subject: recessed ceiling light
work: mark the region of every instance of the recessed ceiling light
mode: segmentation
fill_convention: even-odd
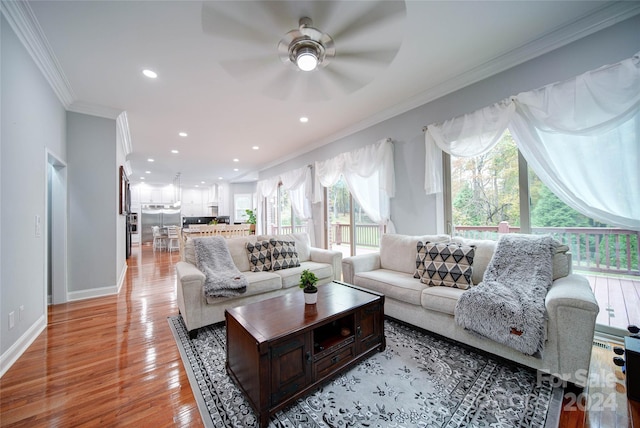
[[[152,171],[147,171],[149,170],[145,171],[146,174],[150,174],[151,172]]]
[[[222,177],[218,177],[219,180],[222,180],[224,178]]]
[[[140,179],[143,180],[146,178],[143,176],[141,176]]]
[[[205,184],[205,181],[201,181],[201,184]]]
[[[302,123],[307,123],[309,120],[309,118],[307,117],[300,117],[299,121]]]
[[[147,69],[146,69],[142,72],[146,77],[154,79],[158,77],[157,73],[151,70]]]
[[[252,149],[255,150],[259,150],[259,146],[253,146]]]
[[[196,184],[195,187],[198,188],[200,186]]]
[[[185,132],[179,132],[178,136],[179,135],[181,137],[186,137],[189,135]]]
[[[234,157],[233,162],[239,162],[239,159],[235,158]]]
[[[178,150],[174,149],[170,151],[172,152],[170,153],[177,154],[180,152]]]
[[[149,161],[147,162],[154,162],[154,160],[155,159],[151,158],[146,159]]]
[[[234,168],[234,169],[232,170],[236,172],[240,170],[238,168]]]

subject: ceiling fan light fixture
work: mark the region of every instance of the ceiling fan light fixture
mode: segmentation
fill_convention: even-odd
[[[296,58],[296,64],[298,68],[302,71],[311,71],[315,70],[319,62],[318,57],[316,50],[310,47],[305,47],[297,51]]]

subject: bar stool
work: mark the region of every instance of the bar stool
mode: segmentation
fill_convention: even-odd
[[[174,250],[180,250],[179,235],[178,233],[177,226],[169,226],[167,229],[168,233],[167,235],[168,241],[168,250],[170,253]]]
[[[152,226],[153,238],[153,251],[155,252],[157,248],[158,250],[162,251],[163,248],[167,249],[166,241],[165,237],[162,235],[159,226]]]

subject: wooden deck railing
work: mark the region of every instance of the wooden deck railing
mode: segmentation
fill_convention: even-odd
[[[383,232],[383,226],[376,224],[356,224],[356,247],[363,247],[378,248],[380,244],[380,237]],[[331,242],[338,245],[351,243],[351,224],[333,223],[331,225]]]
[[[532,228],[532,234],[550,234],[559,241],[569,246],[573,257],[573,266],[577,269],[607,273],[613,273],[640,276],[640,232],[631,230],[612,228],[557,228],[546,227],[542,228]],[[501,233],[516,233],[520,231],[520,227],[510,227],[505,221],[498,226],[455,226],[455,235],[475,239],[491,239],[496,240]]]
[[[293,228],[291,225],[285,226],[280,226],[279,228],[275,225],[271,225],[270,228],[270,234],[274,235],[277,234],[303,233],[308,231],[308,229],[306,225],[296,225],[295,227],[295,231],[294,233]]]

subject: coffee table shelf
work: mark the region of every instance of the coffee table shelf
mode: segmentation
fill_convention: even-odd
[[[320,384],[372,354],[385,348],[383,325],[384,295],[340,282],[334,282],[319,287],[318,304],[305,306],[302,293],[294,293],[227,310],[225,314],[227,329],[227,372],[243,391],[257,414],[262,427],[266,427],[271,416]]]

